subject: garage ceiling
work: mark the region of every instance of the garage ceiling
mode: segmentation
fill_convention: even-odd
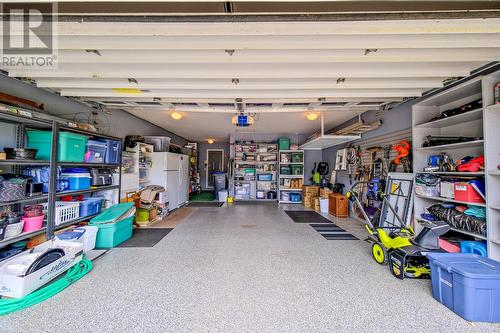
[[[320,126],[304,119],[304,111],[319,111],[330,114],[326,118],[327,125],[336,125],[364,111],[381,108],[386,104],[420,96],[426,91],[441,87],[448,80],[469,75],[471,71],[491,62],[500,60],[500,19],[490,10],[485,18],[455,18],[411,19],[367,20],[338,19],[326,20],[255,20],[233,16],[233,20],[216,21],[207,19],[158,15],[147,17],[129,14],[125,16],[61,15],[58,24],[58,69],[34,69],[4,68],[10,76],[31,79],[40,87],[91,103],[98,103],[107,109],[119,108],[193,140],[202,140],[209,137],[224,138],[235,129],[230,123],[238,100],[245,110],[258,113],[260,118],[252,130],[262,133],[282,129],[290,133],[310,133]],[[174,109],[186,114],[182,120],[175,122],[168,116]],[[75,7],[63,7],[63,12],[72,12]]]

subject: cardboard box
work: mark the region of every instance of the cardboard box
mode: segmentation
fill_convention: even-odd
[[[30,250],[25,251],[4,261],[0,267],[0,295],[7,297],[17,298],[21,298],[29,294],[38,289],[81,261],[83,256],[83,244],[81,243],[64,241],[56,239],[45,242],[37,246]],[[19,266],[23,266],[27,255],[39,253],[44,253],[51,248],[61,248],[65,251],[65,255],[59,259],[36,271],[27,275],[21,272],[17,272]]]
[[[303,195],[307,195],[318,196],[319,194],[319,186],[303,185],[302,188]]]
[[[327,188],[322,188],[321,187],[319,196],[322,198],[328,199],[330,194],[333,193],[332,190],[331,190]]]

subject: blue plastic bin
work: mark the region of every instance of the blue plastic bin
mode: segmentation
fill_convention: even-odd
[[[432,289],[432,293],[434,298],[465,319],[470,321],[489,322],[500,322],[500,263],[485,257],[473,254],[445,253],[429,253],[428,256],[431,269]]]
[[[82,217],[88,216],[100,213],[102,208],[102,203],[103,199],[101,198],[88,198],[81,202],[79,214],[81,218]]]
[[[467,253],[476,254],[480,255],[484,257],[487,257],[487,247],[486,242],[472,241],[462,241],[460,244],[461,253]]]
[[[80,190],[89,189],[91,185],[91,177],[88,169],[82,168],[71,168],[69,169],[63,169],[61,176],[69,181],[69,190]]]
[[[271,181],[273,177],[273,174],[259,174],[257,175],[258,181]]]
[[[302,195],[300,193],[292,192],[290,194],[290,201],[293,202],[301,202],[302,200]]]
[[[105,163],[116,164],[120,163],[120,152],[122,148],[121,143],[120,141],[110,140],[104,140],[102,141],[106,143],[107,147],[105,158]]]

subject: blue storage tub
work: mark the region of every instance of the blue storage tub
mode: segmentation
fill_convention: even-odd
[[[88,169],[82,168],[71,168],[69,169],[64,169],[61,174],[61,177],[66,178],[69,182],[69,190],[82,190],[89,189],[91,185],[91,176]]]
[[[105,158],[104,162],[107,163],[112,164],[116,164],[120,163],[120,153],[122,148],[121,143],[121,141],[109,140],[104,140],[102,141],[106,143],[107,147]]]
[[[88,198],[86,199],[80,203],[80,209],[79,213],[80,217],[83,217],[97,214],[101,212],[103,199],[101,198]]]
[[[465,319],[470,321],[489,322],[500,322],[500,263],[496,261],[474,254],[444,253],[428,253],[430,268],[431,266],[432,293],[434,298]]]
[[[272,181],[273,175],[274,174],[259,174],[257,175],[258,181]]]
[[[292,192],[290,194],[290,201],[293,202],[301,202],[302,200],[302,195],[300,193]]]

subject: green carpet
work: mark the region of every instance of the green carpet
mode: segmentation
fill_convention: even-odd
[[[190,200],[191,201],[211,201],[215,200],[215,197],[213,192],[209,191],[203,191],[192,196]]]

